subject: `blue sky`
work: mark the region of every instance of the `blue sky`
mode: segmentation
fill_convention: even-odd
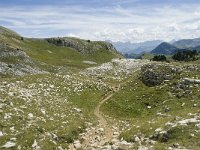
[[[102,40],[123,41],[138,42],[150,40],[155,40],[159,39],[167,41],[174,39],[191,38],[200,37],[200,1],[196,0],[0,0],[0,25],[10,28],[27,37],[48,37],[67,36],[71,36],[94,40]]]

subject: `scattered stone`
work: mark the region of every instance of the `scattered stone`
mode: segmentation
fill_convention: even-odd
[[[41,111],[45,116],[46,112],[45,109],[41,109]]]
[[[118,133],[120,132],[113,132],[113,136],[114,134],[115,136],[120,134]]]
[[[185,103],[182,103],[181,107],[182,105],[182,107],[185,106]]]
[[[138,150],[149,150],[149,148],[144,146],[140,146],[139,145]]]
[[[75,140],[73,144],[76,149],[80,149],[82,147],[80,142],[81,141],[77,140],[76,141]]]
[[[199,79],[195,79],[185,78],[182,80],[184,80],[186,84],[200,84],[200,80]]]
[[[73,108],[73,110],[79,113],[83,112],[82,111],[81,109],[77,108]]]
[[[8,141],[4,146],[3,144],[2,148],[11,148],[16,146],[16,143],[12,142],[13,141]]]
[[[65,150],[60,146],[59,145],[57,149],[60,150]],[[71,149],[70,148],[70,150],[71,150]]]
[[[32,146],[33,150],[40,150],[40,146],[38,146],[38,144],[35,138],[33,145],[32,143]]]
[[[196,124],[195,126],[200,130],[200,124]]]
[[[151,109],[151,106],[147,106],[148,109]]]
[[[0,132],[0,137],[4,136],[3,135],[3,132],[1,130]]]
[[[197,107],[197,104],[193,104],[193,107]]]
[[[179,144],[178,143],[174,143],[173,146],[175,148],[179,148]]]
[[[186,125],[186,127],[188,123],[193,123],[200,122],[200,120],[198,120],[195,118],[189,118],[191,119],[187,119],[176,122],[181,125]]]
[[[87,64],[96,65],[98,63],[91,61],[83,61],[83,63]]]
[[[104,132],[104,128],[99,128],[98,131],[103,132]]]
[[[28,114],[28,119],[32,119],[33,118],[33,114],[31,113]]]
[[[163,129],[162,128],[158,128],[154,131],[158,133],[159,132],[163,131]]]

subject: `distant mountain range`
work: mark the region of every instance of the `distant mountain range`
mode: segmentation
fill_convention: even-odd
[[[193,39],[184,39],[176,41],[172,43],[170,43],[164,42],[159,45],[154,49],[150,52],[153,54],[160,54],[169,55],[175,53],[177,51],[188,50],[186,49],[191,50],[195,50],[200,51],[200,38],[197,38]]]
[[[139,54],[141,54],[145,52],[155,54],[160,54],[169,55],[174,53],[179,50],[183,50],[187,49],[196,50],[200,51],[200,38],[196,38],[194,39],[182,39],[177,41],[173,40],[170,42],[164,42],[161,40],[157,40],[147,41],[139,43],[123,42],[116,42],[108,41],[110,42],[114,45],[117,50],[122,53],[127,57],[134,58],[139,56]]]
[[[156,48],[151,51],[152,54],[160,54],[169,55],[173,53],[178,50],[178,48],[166,42],[164,42],[162,43],[156,47]]]
[[[164,41],[158,40],[154,40],[152,41],[147,41],[139,43],[123,42],[116,42],[108,41],[111,42],[113,44],[118,51],[124,54],[130,54],[134,53],[135,54],[139,54],[145,52],[149,52],[151,51],[161,43]]]

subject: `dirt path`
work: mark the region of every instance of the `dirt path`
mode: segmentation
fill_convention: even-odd
[[[91,147],[99,147],[104,145],[110,141],[113,137],[114,130],[113,132],[112,128],[113,127],[109,125],[106,119],[103,114],[100,110],[101,106],[107,101],[113,97],[120,89],[120,84],[117,86],[113,87],[113,92],[108,93],[100,102],[96,107],[94,111],[94,115],[97,117],[98,121],[98,125],[94,127],[89,128],[86,132],[87,133],[83,133],[82,136],[83,141],[84,142],[80,143],[82,149],[87,149]],[[75,150],[76,149],[76,145],[74,144],[75,145],[70,145],[69,149],[71,150]]]
[[[101,141],[104,143],[109,142],[112,138],[113,134],[112,127],[110,127],[106,120],[106,119],[100,110],[100,108],[103,104],[114,96],[120,89],[120,83],[117,88],[116,90],[116,87],[112,87],[114,88],[114,93],[112,93],[108,95],[99,103],[95,109],[94,113],[97,118],[99,119],[99,123],[101,124],[104,129],[105,137],[104,141]]]
[[[120,131],[118,127],[115,125],[109,125],[106,118],[103,114],[100,109],[101,108],[103,104],[110,100],[116,93],[118,93],[122,85],[124,85],[131,79],[127,79],[129,80],[126,80],[120,84],[113,86],[113,91],[108,93],[102,99],[95,108],[94,110],[94,114],[97,118],[98,120],[98,124],[95,126],[89,125],[85,133],[80,134],[80,138],[82,142],[78,141],[79,142],[76,141],[72,144],[69,147],[70,150],[83,149],[83,150],[102,149],[110,149],[108,150],[114,149],[118,149],[116,148],[123,149],[131,149],[133,145],[132,143],[128,143],[125,141],[118,139],[119,134],[120,136]],[[136,69],[135,72],[138,70],[140,69]],[[111,142],[112,144],[110,145],[109,143]]]
[[[97,139],[99,133],[99,129],[100,131],[100,135],[102,136],[101,139],[98,139],[99,141],[98,145],[103,145],[111,140],[113,136],[113,131],[111,125],[110,127],[106,119],[103,114],[100,110],[101,106],[107,101],[113,97],[119,90],[120,89],[120,85],[116,86],[118,87],[113,87],[113,92],[106,95],[106,97],[102,99],[98,105],[96,107],[94,111],[94,115],[98,118],[99,125],[96,129],[95,127],[94,130],[90,133],[92,133],[89,138],[84,141],[84,146],[86,147],[91,144],[92,139]]]
[[[104,141],[101,142],[107,143],[105,142],[109,142],[109,141],[112,137],[113,133],[112,129],[108,124],[105,117],[103,115],[101,111],[100,112],[100,107],[114,95],[114,93],[113,93],[109,95],[100,102],[96,108],[94,112],[95,115],[98,119],[99,120],[99,124],[101,124],[104,129],[105,137]]]
[[[120,148],[124,149],[128,149],[132,146],[131,145],[130,143],[125,144],[119,140],[118,141],[118,137],[120,132],[117,128],[116,130],[116,126],[112,126],[108,124],[107,120],[103,114],[100,109],[102,105],[112,98],[120,89],[122,85],[124,85],[130,80],[127,80],[122,83],[114,86],[113,87],[113,91],[104,96],[100,102],[98,104],[94,110],[94,115],[97,117],[98,121],[98,125],[94,126],[91,126],[86,129],[86,132],[81,134],[80,136],[82,140],[82,142],[79,141],[79,143],[70,145],[69,149],[71,150],[75,150],[79,148],[84,149],[82,150],[95,149],[100,149],[104,148],[109,149],[111,148],[106,148],[106,146],[109,146],[109,142],[112,142],[113,144],[113,140],[115,141],[115,145],[116,145]]]

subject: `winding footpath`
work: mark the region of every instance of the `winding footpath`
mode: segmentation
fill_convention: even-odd
[[[96,108],[94,112],[95,116],[98,118],[99,122],[99,124],[101,124],[104,130],[105,136],[104,134],[105,138],[103,142],[102,140],[103,143],[109,142],[112,137],[113,133],[112,129],[111,128],[107,122],[105,117],[103,115],[101,111],[100,112],[100,107],[107,101],[112,97],[113,97],[114,93],[113,93],[109,95],[100,102]]]
[[[94,111],[94,115],[98,118],[98,123],[99,123],[97,127],[92,129],[88,137],[86,134],[85,142],[84,140],[82,148],[86,149],[91,146],[91,143],[95,143],[96,140],[96,145],[93,146],[102,146],[109,142],[113,137],[113,131],[111,125],[110,127],[106,119],[103,114],[100,110],[101,106],[106,102],[112,98],[119,90],[120,88],[120,84],[117,88],[115,87],[112,88],[114,89],[112,93],[108,93],[100,102],[96,107]]]
[[[120,84],[117,86],[113,87],[113,91],[107,94],[100,102],[96,107],[94,111],[94,115],[98,118],[98,125],[87,130],[86,129],[86,133],[83,133],[82,136],[83,142],[77,144],[76,141],[72,144],[69,146],[69,150],[75,150],[80,147],[85,150],[95,148],[93,147],[99,148],[105,145],[113,139],[114,135],[114,131],[112,130],[112,126],[109,125],[105,117],[101,111],[100,110],[101,106],[106,102],[112,98],[120,89]]]
[[[129,149],[133,149],[133,143],[130,143],[122,139],[119,139],[119,136],[122,131],[119,127],[118,123],[110,125],[107,121],[107,119],[103,114],[100,109],[102,105],[103,105],[112,98],[115,94],[119,92],[121,86],[125,85],[128,81],[132,79],[133,78],[128,78],[127,80],[116,86],[117,85],[113,86],[113,91],[108,93],[100,100],[98,104],[94,110],[94,114],[97,118],[99,123],[95,126],[91,125],[93,124],[88,124],[88,126],[85,131],[85,132],[80,134],[80,140],[77,140],[69,146],[69,150],[74,150],[78,149],[87,150],[111,150],[124,149],[128,150]],[[136,72],[141,69],[141,67],[145,64],[150,62],[147,61],[141,62],[134,60],[131,61],[129,60],[118,60],[114,62],[120,65],[118,66],[122,66],[123,67],[117,69],[121,69],[122,73],[124,71],[124,67],[128,74]],[[99,66],[101,67],[93,68],[91,69],[93,70],[97,69],[97,74],[100,69],[105,71],[103,67]],[[89,73],[90,75],[90,70],[87,70]],[[127,67],[128,62],[130,65]],[[112,66],[111,68],[116,69]],[[94,71],[91,72],[94,73]],[[132,70],[131,72],[129,71]]]

